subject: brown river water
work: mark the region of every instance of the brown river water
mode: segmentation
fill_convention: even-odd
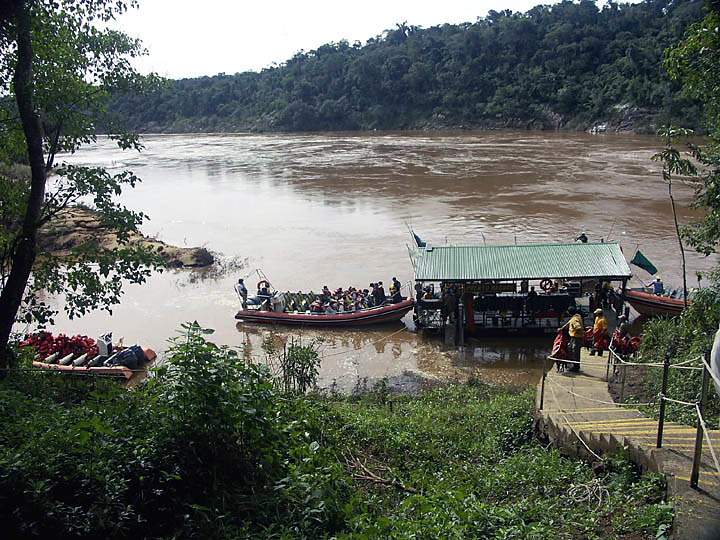
[[[680,285],[680,259],[666,187],[657,164],[650,159],[661,143],[653,137],[526,132],[398,133],[223,135],[146,135],[142,153],[120,152],[107,140],[64,157],[60,161],[107,166],[111,172],[131,168],[144,182],[121,196],[124,203],[151,216],[142,231],[175,245],[204,246],[223,255],[224,272],[173,271],[153,276],[145,286],[128,286],[122,302],[110,315],[101,311],[71,322],[60,315],[54,330],[96,336],[108,330],[127,344],[138,343],[162,352],[182,322],[194,320],[214,330],[213,341],[242,348],[247,355],[262,356],[261,342],[270,335],[279,342],[302,334],[302,340],[322,339],[320,385],[346,391],[386,378],[391,386],[412,391],[428,381],[480,378],[492,382],[529,384],[538,379],[542,358],[550,349],[550,339],[472,340],[463,351],[443,347],[437,338],[420,337],[400,324],[364,330],[304,330],[237,324],[233,317],[240,305],[232,289],[238,277],[247,276],[250,290],[257,279],[254,269],[261,268],[279,290],[319,290],[323,285],[367,287],[372,280],[388,283],[394,275],[405,284],[413,278],[406,245],[411,242],[406,225],[434,244],[553,242],[572,241],[583,229],[593,241],[602,238],[620,241],[629,260],[637,245],[659,268],[666,284]],[[676,192],[683,222],[691,218],[691,187],[679,186]],[[689,253],[690,285],[696,285],[695,272],[705,270],[717,262]]]

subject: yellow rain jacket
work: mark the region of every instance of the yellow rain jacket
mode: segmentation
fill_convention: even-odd
[[[608,322],[607,318],[603,315],[599,315],[594,322],[593,331],[594,335],[600,335],[604,333],[607,333],[608,329]]]
[[[577,313],[573,315],[569,322],[569,336],[582,339],[584,338],[584,326],[581,314]]]

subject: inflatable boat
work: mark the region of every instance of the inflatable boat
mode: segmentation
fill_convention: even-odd
[[[678,298],[666,295],[657,295],[646,291],[642,289],[630,289],[625,292],[626,301],[639,313],[647,317],[664,316],[676,316],[681,314],[685,307],[684,301],[682,297]]]
[[[235,319],[247,322],[277,324],[328,327],[351,326],[363,326],[393,322],[401,319],[414,307],[414,300],[410,298],[397,303],[384,305],[377,307],[353,311],[330,314],[305,312],[271,311],[256,309],[244,309],[237,312]]]

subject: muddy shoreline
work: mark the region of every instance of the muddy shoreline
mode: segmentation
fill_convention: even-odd
[[[261,117],[250,121],[238,121],[227,123],[220,119],[186,119],[181,123],[176,122],[168,123],[151,122],[134,126],[135,130],[145,135],[228,134],[291,134],[314,133],[358,133],[375,132],[380,133],[477,132],[513,131],[578,133],[631,135],[655,135],[661,119],[659,111],[653,111],[636,107],[620,107],[614,109],[604,116],[592,119],[564,116],[549,110],[542,115],[532,118],[514,118],[498,120],[486,119],[474,122],[458,122],[449,121],[441,114],[385,129],[372,129],[368,127],[353,129],[342,128],[330,130],[294,130],[276,124],[275,120]]]

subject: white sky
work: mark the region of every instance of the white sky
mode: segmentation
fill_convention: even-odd
[[[389,0],[363,0],[356,2],[321,0],[305,1],[293,0],[140,0],[140,7],[118,18],[116,27],[141,40],[150,53],[135,64],[142,73],[154,71],[165,77],[176,78],[257,70],[287,60],[300,50],[312,50],[325,43],[347,39],[351,44],[356,40],[363,42],[400,22],[426,27],[447,23],[472,22],[492,9],[499,11],[506,9],[523,12],[540,3],[556,3],[552,0]]]

